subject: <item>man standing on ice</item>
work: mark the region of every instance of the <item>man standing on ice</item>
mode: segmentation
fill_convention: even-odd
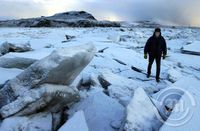
[[[147,59],[147,53],[149,57],[149,62],[147,72],[147,78],[149,78],[151,74],[151,68],[155,58],[156,61],[156,81],[159,82],[160,80],[160,71],[161,59],[162,55],[164,60],[167,53],[167,49],[166,42],[162,35],[161,34],[161,30],[160,28],[156,28],[154,32],[153,36],[150,37],[147,42],[144,49],[144,58]]]

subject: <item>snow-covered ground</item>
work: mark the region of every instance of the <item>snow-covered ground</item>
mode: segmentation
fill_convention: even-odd
[[[71,47],[91,43],[95,45],[97,49],[95,56],[88,66],[82,71],[73,84],[80,80],[78,88],[79,88],[81,96],[81,101],[72,106],[66,112],[70,117],[69,122],[60,129],[67,131],[67,126],[71,130],[75,125],[77,117],[81,117],[83,123],[77,122],[78,126],[80,123],[80,128],[83,127],[87,130],[103,131],[106,130],[122,130],[125,123],[129,120],[128,124],[131,126],[131,121],[136,121],[133,116],[125,117],[132,112],[137,113],[134,109],[139,109],[134,107],[127,110],[127,106],[134,106],[130,102],[134,95],[134,91],[138,88],[143,88],[147,95],[151,98],[155,98],[155,95],[162,90],[170,87],[175,83],[185,77],[191,77],[200,82],[200,56],[198,56],[200,43],[200,29],[180,28],[181,29],[171,28],[166,28],[162,29],[162,35],[166,38],[168,49],[168,54],[166,59],[162,60],[161,73],[161,82],[157,83],[153,77],[148,79],[145,74],[148,62],[147,60],[143,58],[143,48],[147,40],[153,33],[154,29],[150,28],[0,28],[0,44],[6,42],[17,44],[23,44],[29,42],[33,50],[26,52],[10,52],[0,57],[7,58],[25,58],[37,60],[41,59],[49,55],[54,49],[65,47]],[[24,69],[10,68],[4,68],[0,67],[0,85],[2,85],[8,80],[13,78],[17,75],[21,73]],[[0,130],[6,127],[8,120],[2,123],[3,127],[0,123]],[[152,69],[152,76],[155,76],[156,70],[155,63]],[[195,82],[189,81],[191,86],[199,88],[199,85],[195,85]],[[66,35],[74,36],[76,37],[66,41]],[[142,129],[154,129],[158,127],[151,127],[148,120],[148,127]],[[198,121],[194,119],[197,124],[193,124],[196,130],[198,126]],[[142,112],[147,110],[137,111],[143,115]],[[132,70],[131,66],[139,70]],[[141,117],[136,117],[135,119],[144,119]],[[161,130],[170,129],[165,127]],[[134,127],[130,127],[129,130],[134,129]],[[185,53],[183,49],[189,51]],[[81,111],[81,113],[76,113],[76,111]],[[193,99],[200,98],[195,96]],[[146,120],[137,120],[143,122]],[[142,108],[141,104],[138,105]],[[143,113],[147,116],[146,112]],[[73,125],[69,125],[71,122]],[[138,128],[139,131],[142,128]],[[197,95],[200,94],[198,91]],[[14,123],[13,120],[10,122]],[[148,99],[149,104],[150,99]]]

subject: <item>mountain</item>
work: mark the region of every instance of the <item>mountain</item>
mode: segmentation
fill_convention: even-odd
[[[104,21],[99,21],[95,19],[93,15],[84,11],[71,11],[69,12],[59,13],[52,16],[47,16],[49,17],[44,16],[36,18],[21,19],[17,20],[12,20],[0,21],[0,27],[120,27],[120,23],[116,22]]]

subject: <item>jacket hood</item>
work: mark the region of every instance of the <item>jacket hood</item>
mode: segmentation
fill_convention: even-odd
[[[154,30],[153,37],[157,37],[155,35],[156,32],[160,32],[160,34],[159,39],[162,35],[161,30],[160,28],[157,28]]]

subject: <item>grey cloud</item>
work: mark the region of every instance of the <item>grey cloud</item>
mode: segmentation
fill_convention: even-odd
[[[0,7],[0,18],[2,19],[21,18],[26,18],[40,16],[44,14],[45,15],[47,11],[43,6],[43,5],[35,3],[32,1],[31,0],[27,1],[15,1],[1,0],[0,5],[1,9]]]
[[[118,16],[122,20],[134,21],[143,20],[148,20],[161,21],[167,23],[173,23],[183,25],[190,25],[194,23],[194,20],[196,20],[196,23],[200,25],[200,13],[196,13],[200,11],[199,5],[200,7],[200,1],[198,0],[146,0],[108,0],[110,1],[103,0],[103,1],[96,3],[98,2],[92,2],[82,3],[82,5],[83,9],[87,9],[88,11],[93,12],[97,15],[98,18],[102,18],[103,16],[107,14],[112,13]]]
[[[200,14],[198,13],[200,10],[200,0],[83,0],[81,1],[75,0],[79,2],[70,9],[66,7],[66,10],[83,10],[87,11],[91,13],[100,20],[108,18],[108,16],[113,15],[118,16],[119,20],[134,21],[144,20],[159,21],[165,24],[167,23],[171,23],[183,25],[196,25],[200,26]],[[0,11],[0,16],[11,17],[29,17],[45,15],[47,14],[47,10],[44,5],[35,3],[30,0],[27,2],[5,2],[8,0],[1,0],[0,5],[1,6]]]

